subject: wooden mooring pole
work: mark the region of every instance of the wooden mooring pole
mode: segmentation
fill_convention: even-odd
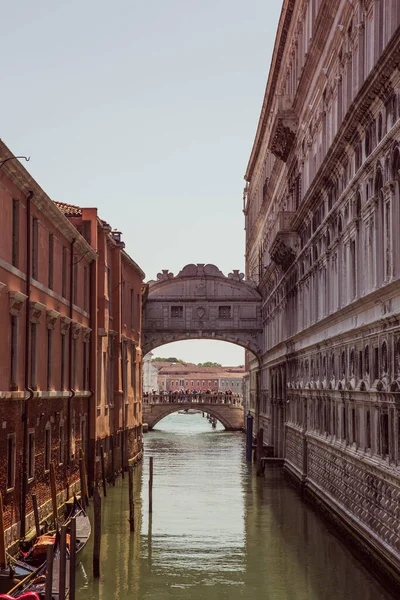
[[[153,513],[153,457],[150,457],[149,460],[149,513]]]
[[[75,587],[76,589],[75,580],[76,558],[76,519],[75,517],[71,519],[70,526],[70,545],[69,584],[69,600],[75,600]]]
[[[50,478],[51,490],[52,508],[54,524],[55,527],[57,524],[58,513],[57,508],[57,499],[56,480],[54,463],[52,461],[50,464]]]
[[[96,484],[93,493],[94,517],[94,534],[93,557],[93,575],[96,579],[100,577],[100,557],[101,535],[101,498],[99,490]]]
[[[83,471],[83,488],[85,496],[85,501],[87,506],[89,503],[89,494],[88,485],[87,474],[85,456],[84,452],[81,447],[80,452],[80,458],[82,459]]]
[[[52,600],[53,575],[54,550],[54,545],[50,543],[47,547],[46,568],[45,596],[45,600]]]
[[[3,509],[3,501],[1,491],[0,493],[0,568],[5,569],[7,565],[6,555],[5,532],[4,526]]]
[[[260,428],[257,435],[256,450],[256,472],[257,476],[261,476],[263,473],[262,463],[263,447],[263,430],[264,429]]]
[[[83,460],[81,457],[79,460],[80,486],[81,490],[81,499],[82,507],[85,508],[86,506],[86,498],[84,482],[84,469]]]
[[[59,573],[59,598],[65,598],[66,592],[66,560],[67,556],[66,533],[66,526],[64,525],[61,527],[60,544]]]
[[[135,530],[134,519],[134,502],[133,473],[133,466],[129,466],[129,514],[130,530],[131,532]]]
[[[40,531],[40,526],[38,508],[37,498],[36,494],[32,494],[32,501],[34,516],[36,535],[38,537],[39,537],[41,532]]]
[[[102,445],[100,448],[101,468],[102,474],[103,492],[105,498],[107,495],[106,475],[105,474],[105,465],[104,448]]]
[[[112,485],[115,486],[115,450],[114,435],[111,435],[111,457]]]

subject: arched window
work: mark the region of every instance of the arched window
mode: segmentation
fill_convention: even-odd
[[[364,358],[365,372],[368,376],[370,371],[369,350],[369,346],[367,345],[364,350]]]
[[[388,359],[387,346],[386,342],[383,342],[381,349],[381,363],[382,371],[385,375],[388,371]]]
[[[380,142],[382,138],[383,134],[383,123],[382,114],[380,113],[378,117],[377,130],[377,134],[378,142]]]

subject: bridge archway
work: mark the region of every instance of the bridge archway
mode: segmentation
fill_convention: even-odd
[[[260,359],[262,342],[261,296],[253,282],[244,280],[244,275],[235,270],[226,277],[215,265],[188,264],[175,276],[166,269],[157,275],[157,280],[147,283],[144,297],[143,320],[143,353],[145,354],[158,347],[173,342],[194,339],[220,340],[233,343],[247,349]]]
[[[143,421],[148,425],[148,429],[151,430],[163,419],[169,415],[184,409],[198,410],[209,414],[214,417],[223,425],[226,430],[230,431],[243,430],[244,426],[244,410],[242,406],[229,404],[221,404],[189,402],[182,403],[182,402],[158,402],[143,405]]]

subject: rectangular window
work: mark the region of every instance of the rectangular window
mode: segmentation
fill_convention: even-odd
[[[107,267],[107,292],[109,303],[109,311],[111,314],[112,302],[112,297],[111,278],[111,271],[110,267]]]
[[[12,265],[17,268],[19,267],[19,201],[14,199],[13,200],[12,225]]]
[[[51,329],[47,329],[47,390],[51,390],[52,388],[52,373],[53,355],[52,348],[53,334],[53,330]]]
[[[53,290],[53,276],[54,254],[54,236],[50,232],[49,237],[49,245],[48,266],[48,287]]]
[[[105,406],[108,406],[108,399],[107,378],[107,353],[103,351],[103,382],[104,398]],[[125,388],[123,383],[123,389],[125,392]]]
[[[88,311],[88,302],[89,282],[88,271],[88,267],[84,266],[83,273],[84,277],[83,290],[83,307],[85,311]]]
[[[182,319],[183,317],[183,306],[171,306],[171,319]]]
[[[33,390],[37,390],[37,327],[36,323],[30,323],[30,336],[31,334],[30,343],[31,349],[30,356],[30,374],[31,386]]]
[[[66,335],[62,333],[61,338],[61,353],[60,370],[61,368],[60,377],[60,387],[62,391],[64,391],[66,386]]]
[[[77,305],[78,301],[78,258],[77,256],[73,256],[70,258],[74,261],[73,264],[73,302],[76,306]]]
[[[33,217],[32,224],[32,278],[37,280],[38,278],[38,223],[38,219]]]
[[[110,340],[109,355],[108,359],[109,361],[108,384],[108,400],[109,406],[114,407],[114,360],[113,353],[112,340]]]
[[[87,374],[88,366],[88,344],[87,342],[83,342],[83,347],[82,366],[83,370],[82,379],[82,389],[87,391],[88,387],[88,372]]]
[[[35,461],[35,436],[34,431],[29,431],[28,436],[28,479],[32,479],[34,477]]]
[[[15,434],[9,434],[7,437],[7,490],[14,488],[15,484],[15,474],[16,452],[16,447]]]
[[[73,356],[73,387],[76,389],[78,385],[78,341],[77,339],[73,339],[73,346],[72,350]]]
[[[231,306],[219,306],[218,309],[218,315],[219,319],[230,319],[231,317]]]
[[[133,331],[134,327],[134,292],[132,288],[130,291],[130,318],[131,328]]]
[[[18,317],[11,315],[11,325],[10,348],[11,352],[10,353],[10,390],[18,390],[18,375],[17,371],[18,359]]]
[[[63,246],[62,259],[62,295],[65,299],[67,295],[67,248]]]
[[[389,423],[388,414],[382,414],[381,417],[381,453],[383,457],[386,457],[389,453]]]
[[[131,364],[131,380],[133,391],[134,401],[135,403],[137,399],[136,392],[137,379],[136,374],[136,347],[132,345]]]
[[[49,471],[50,469],[51,455],[51,434],[50,425],[47,425],[45,431],[45,442],[44,461],[44,465],[45,471]]]
[[[58,460],[59,458],[59,464],[63,464],[64,462],[64,425],[61,421],[59,428],[59,455]]]

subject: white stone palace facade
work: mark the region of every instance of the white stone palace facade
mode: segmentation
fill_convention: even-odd
[[[264,443],[273,446],[275,455],[284,458],[285,470],[302,486],[303,490],[340,523],[392,575],[399,577],[400,569],[400,72],[400,0],[284,0],[261,114],[245,178],[244,210],[246,222],[246,276],[257,284],[262,295],[263,351],[260,361],[248,354],[248,402],[256,418],[256,426],[264,429]]]

